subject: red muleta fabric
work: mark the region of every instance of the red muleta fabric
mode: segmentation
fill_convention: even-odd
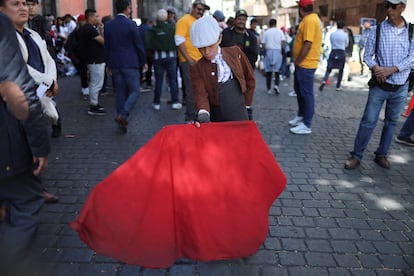
[[[166,126],[128,160],[94,188],[83,207],[77,220],[70,225],[87,245],[98,253],[129,264],[152,268],[165,268],[172,265],[177,258],[188,258],[201,261],[221,260],[246,257],[254,254],[266,239],[268,231],[268,212],[273,202],[283,190],[287,180],[261,135],[255,123],[251,121],[202,124],[199,128],[191,124]]]

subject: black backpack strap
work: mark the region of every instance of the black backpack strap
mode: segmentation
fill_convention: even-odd
[[[414,24],[410,23],[409,22],[408,30],[409,42],[411,43],[413,35]]]
[[[377,56],[379,47],[380,31],[381,27],[381,23],[378,23],[376,29],[376,36],[375,51],[375,58],[377,61],[378,62]]]

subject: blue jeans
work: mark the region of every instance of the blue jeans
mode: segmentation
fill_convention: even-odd
[[[414,132],[414,110],[413,108],[401,129],[399,134],[398,137],[402,138],[406,138],[411,136]]]
[[[164,78],[164,73],[166,72],[171,94],[171,99],[173,103],[179,102],[178,98],[177,75],[177,60],[176,56],[171,58],[157,59],[153,61],[155,76],[155,91],[153,103],[158,104],[160,103],[160,97],[161,97]]]
[[[298,116],[303,117],[303,122],[307,127],[311,127],[312,120],[314,113],[314,93],[313,89],[314,83],[314,77],[316,69],[308,69],[296,66],[294,76],[294,89],[297,93],[298,109]]]
[[[116,107],[118,115],[125,119],[128,117],[138,98],[140,90],[140,73],[138,68],[121,68],[119,69],[112,69],[112,78],[114,87],[116,91]]]
[[[380,156],[386,156],[389,150],[393,134],[401,112],[405,104],[408,90],[408,82],[402,86],[395,92],[386,91],[376,86],[370,89],[363,116],[361,120],[354,144],[354,149],[350,154],[360,160],[362,159],[363,153],[366,148],[376,126],[383,103],[386,102],[385,117],[379,146],[375,152],[375,155]]]

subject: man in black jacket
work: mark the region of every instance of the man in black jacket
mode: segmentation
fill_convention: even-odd
[[[248,58],[253,69],[255,68],[255,64],[257,60],[259,51],[258,47],[257,38],[255,34],[252,30],[246,28],[246,23],[248,15],[246,11],[241,9],[237,11],[235,16],[234,25],[223,30],[222,35],[222,41],[220,45],[222,47],[227,47],[236,45],[240,47],[243,52],[245,53]]]
[[[0,107],[0,201],[7,209],[7,214],[4,220],[0,225],[0,270],[2,275],[26,275],[19,269],[23,269],[31,242],[36,231],[40,210],[44,201],[41,187],[37,176],[46,169],[48,162],[48,155],[50,151],[50,143],[45,119],[36,92],[35,84],[28,73],[26,65],[21,55],[14,27],[8,18],[1,12],[6,1],[0,0],[0,47],[2,51],[0,59]],[[19,92],[11,92],[10,88],[16,91],[22,90],[27,99],[29,111],[26,120],[24,114],[24,104],[17,105],[11,104],[9,96]],[[17,112],[10,112],[11,107]],[[15,118],[16,113],[19,119]]]

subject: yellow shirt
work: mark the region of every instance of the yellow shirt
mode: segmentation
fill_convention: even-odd
[[[176,30],[175,35],[183,37],[185,40],[184,45],[189,56],[196,61],[198,61],[202,56],[201,52],[197,48],[192,45],[190,37],[190,29],[192,25],[196,20],[197,19],[189,14],[186,14],[177,21],[175,26]],[[179,50],[178,53],[180,62],[185,62],[186,60]]]
[[[312,44],[310,51],[300,64],[301,67],[309,69],[316,69],[318,65],[320,58],[320,51],[322,43],[322,39],[321,22],[319,18],[316,13],[312,13],[305,16],[301,22],[299,26],[298,32],[296,37],[293,49],[293,55],[295,60],[299,54],[302,47],[305,41],[309,41],[313,43]]]

